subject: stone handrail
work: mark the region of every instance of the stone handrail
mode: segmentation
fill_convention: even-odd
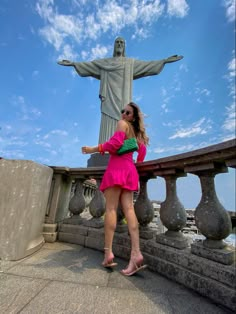
[[[136,164],[140,179],[140,189],[134,205],[140,228],[141,248],[150,268],[174,279],[190,288],[195,290],[232,309],[236,306],[234,296],[236,279],[234,268],[235,250],[223,240],[232,232],[232,226],[229,214],[222,205],[217,196],[214,179],[217,174],[228,172],[228,167],[236,168],[236,139],[185,153]],[[95,178],[98,188],[106,167],[71,168],[63,167],[52,167],[54,171],[54,178],[45,223],[45,239],[51,242],[56,240],[58,231],[58,240],[81,244],[85,246],[102,250],[104,238],[103,229],[103,216],[105,212],[105,200],[103,194],[93,184],[87,189],[93,189],[90,200],[86,205],[85,188],[85,183],[88,179]],[[189,173],[198,176],[202,192],[201,199],[195,210],[195,220],[197,228],[204,237],[204,240],[191,243],[190,238],[180,231],[185,227],[187,218],[186,212],[177,195],[176,182],[179,177],[185,177]],[[159,233],[153,227],[151,223],[154,217],[154,209],[148,197],[147,184],[148,180],[157,177],[164,178],[166,185],[166,200],[161,203],[160,218],[166,229],[165,233]],[[113,250],[116,255],[128,259],[130,244],[127,228],[123,221],[122,211],[118,207],[118,222]],[[87,205],[92,219],[84,219],[83,214]],[[75,187],[73,195],[71,196],[72,181],[74,181]],[[202,292],[202,283],[207,288]],[[212,269],[212,273],[209,273],[208,268]],[[222,292],[227,295],[222,297]],[[57,231],[58,222],[60,226]]]
[[[147,195],[147,183],[149,179],[159,176],[164,178],[166,183],[166,199],[161,205],[161,219],[168,230],[169,236],[174,232],[175,236],[181,236],[179,232],[186,223],[186,214],[184,209],[178,198],[176,190],[176,180],[180,177],[186,176],[188,172],[194,174],[199,177],[202,190],[202,199],[195,212],[196,218],[196,223],[201,232],[207,237],[213,238],[205,229],[209,229],[202,220],[202,210],[204,213],[204,220],[206,223],[206,209],[204,205],[204,199],[209,198],[212,202],[206,207],[213,209],[207,211],[209,216],[219,220],[222,228],[222,218],[226,229],[223,231],[215,226],[214,234],[217,233],[214,239],[219,242],[213,242],[218,247],[224,245],[221,240],[225,238],[230,232],[230,224],[227,217],[223,217],[226,211],[220,203],[215,192],[214,181],[215,174],[227,172],[227,167],[236,167],[236,141],[234,139],[222,143],[189,152],[172,156],[136,164],[140,178],[140,192],[135,205],[136,212],[140,225],[145,229],[152,220],[154,215],[153,209]],[[45,222],[51,224],[55,223],[62,220],[69,208],[73,215],[82,213],[85,207],[85,202],[84,197],[84,182],[88,179],[93,178],[99,184],[106,167],[73,168],[63,167],[52,167],[54,171],[54,178]],[[98,218],[104,214],[104,199],[98,190],[90,194],[93,198],[89,208],[92,210],[92,216]],[[70,201],[70,195],[72,180],[75,180],[77,185],[76,192]],[[179,243],[180,247],[188,245],[185,243]],[[217,240],[219,233],[222,233],[221,238]],[[210,240],[204,243],[210,245]]]

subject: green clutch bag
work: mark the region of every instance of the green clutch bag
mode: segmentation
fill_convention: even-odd
[[[118,150],[117,153],[118,155],[122,155],[126,153],[133,152],[137,150],[138,150],[138,146],[136,138],[128,138],[130,139],[126,139],[123,144]]]

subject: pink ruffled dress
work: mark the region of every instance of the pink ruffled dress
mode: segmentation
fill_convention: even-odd
[[[139,176],[133,160],[133,152],[121,155],[117,155],[117,151],[123,144],[126,137],[125,132],[121,131],[116,131],[112,137],[106,142],[102,144],[102,148],[104,152],[110,152],[110,157],[107,168],[104,174],[100,187],[100,191],[105,191],[108,187],[119,186],[123,189],[134,191],[138,191]],[[146,155],[146,146],[141,143],[138,150],[137,162],[142,162]]]

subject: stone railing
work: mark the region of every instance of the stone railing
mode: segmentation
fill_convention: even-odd
[[[232,140],[186,153],[136,164],[140,178],[140,190],[135,203],[135,209],[140,227],[141,248],[150,269],[158,272],[232,309],[235,309],[235,297],[236,279],[234,263],[235,259],[234,248],[227,245],[224,239],[231,233],[232,227],[230,216],[218,199],[214,180],[216,175],[227,172],[229,167],[236,167],[236,140]],[[105,211],[105,200],[103,194],[93,184],[88,187],[85,183],[89,179],[94,178],[98,187],[106,167],[72,168],[52,167],[54,171],[54,178],[45,223],[44,235],[46,240],[52,242],[56,240],[79,244],[88,247],[103,250],[104,245],[103,218]],[[204,240],[194,242],[181,232],[186,223],[186,212],[177,195],[176,183],[178,178],[187,176],[188,173],[198,176],[202,194],[201,199],[195,211],[195,221],[200,233],[204,236]],[[158,233],[151,223],[154,216],[153,207],[148,197],[147,185],[148,180],[157,177],[164,178],[166,185],[166,200],[161,203],[160,218],[167,231],[163,233]],[[126,226],[124,222],[122,212],[119,207],[118,212],[118,221],[113,248],[115,254],[120,257],[128,259],[130,250],[130,242]],[[87,203],[84,194],[86,189],[91,192],[91,201]],[[75,190],[71,198],[71,188],[72,180],[75,184]],[[89,216],[84,216],[85,207],[88,206]]]

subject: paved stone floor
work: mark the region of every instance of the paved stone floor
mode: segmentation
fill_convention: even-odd
[[[154,314],[163,313],[180,314],[189,313],[214,314],[233,313],[233,312],[215,304],[208,299],[203,297],[198,294],[147,269],[131,277],[124,277],[119,271],[125,267],[127,262],[121,259],[115,259],[119,264],[115,270],[104,269],[101,265],[103,253],[76,245],[56,242],[52,244],[47,243],[36,253],[26,258],[16,262],[8,261],[0,261],[0,313],[28,313],[39,314],[50,313],[113,314]]]

